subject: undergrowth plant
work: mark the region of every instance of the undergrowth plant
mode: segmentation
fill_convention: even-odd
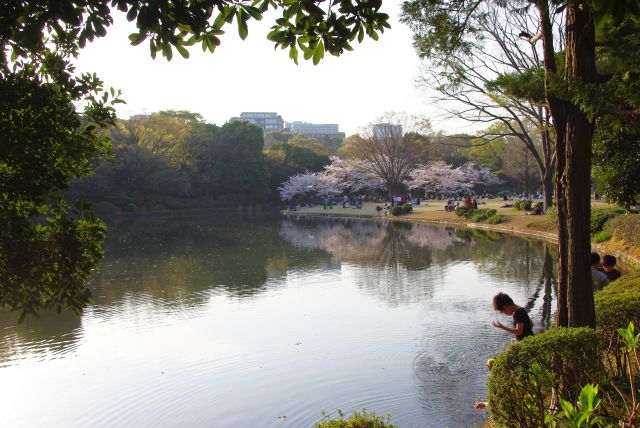
[[[390,422],[391,415],[388,412],[385,417],[377,415],[374,411],[368,411],[365,407],[361,410],[355,410],[352,415],[348,416],[345,420],[344,412],[340,409],[337,410],[338,418],[336,419],[331,418],[326,412],[323,412],[322,421],[314,425],[313,428],[396,428]]]
[[[640,404],[638,400],[638,376],[640,372],[640,359],[637,351],[640,346],[640,333],[636,333],[633,322],[630,322],[627,327],[618,329],[618,333],[620,337],[621,351],[626,361],[625,365],[627,369],[624,377],[612,377],[608,382],[609,391],[605,393],[606,401],[598,396],[598,386],[593,384],[587,384],[582,388],[575,407],[570,402],[560,399],[560,408],[557,412],[546,415],[545,421],[550,428],[565,427],[569,428],[612,427],[628,428],[637,427],[640,420]]]
[[[603,400],[597,396],[599,386],[591,384],[586,384],[582,389],[578,398],[577,406],[575,408],[570,402],[560,399],[561,412],[548,415],[545,420],[550,428],[562,427],[575,428],[608,427],[613,425],[609,424],[603,416],[594,415]]]

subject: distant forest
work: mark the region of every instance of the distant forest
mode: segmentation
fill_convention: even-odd
[[[321,171],[330,161],[329,156],[348,156],[349,137],[343,141],[332,139],[323,140],[284,133],[269,133],[265,135],[259,127],[245,122],[232,122],[219,126],[206,123],[199,114],[186,111],[163,111],[157,113],[121,120],[103,136],[111,139],[111,156],[96,160],[93,175],[73,183],[69,191],[69,199],[83,199],[93,202],[94,210],[99,214],[185,208],[228,207],[251,203],[279,203],[277,188],[291,176],[298,173]],[[474,148],[474,136],[464,135],[406,135],[419,141],[423,146],[419,161],[442,160],[457,166],[468,161],[487,167],[504,178],[508,187],[516,191],[532,191],[540,186],[540,181],[526,150],[520,150],[516,144],[497,141]]]
[[[277,187],[291,175],[308,170],[319,171],[329,162],[328,152],[318,140],[281,135],[266,149],[261,128],[245,122],[233,122],[220,126],[205,123],[199,114],[183,111],[164,111],[117,122],[105,136],[111,139],[111,156],[95,161],[93,175],[73,183],[69,192],[69,199],[81,198],[92,202],[97,213],[110,213],[118,211],[139,211],[220,206],[236,206],[240,204],[277,201]],[[337,147],[336,143],[329,140],[328,144]]]

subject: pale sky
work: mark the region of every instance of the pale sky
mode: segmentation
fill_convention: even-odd
[[[136,30],[134,25],[119,15],[105,38],[94,40],[81,54],[77,64],[78,70],[96,72],[106,86],[121,89],[128,104],[118,108],[119,116],[126,119],[132,114],[149,113],[161,110],[187,110],[201,114],[207,122],[222,125],[230,118],[244,111],[278,112],[286,122],[297,120],[315,123],[338,123],[341,131],[352,134],[386,112],[393,111],[430,117],[435,129],[449,133],[457,131],[439,116],[438,107],[432,104],[430,95],[414,85],[420,62],[411,44],[411,31],[398,20],[400,5],[389,0],[384,11],[391,16],[392,29],[386,31],[377,42],[366,38],[362,44],[353,43],[354,50],[337,58],[329,55],[317,66],[300,58],[297,66],[289,59],[287,50],[274,51],[273,44],[265,38],[272,23],[267,17],[261,22],[249,21],[249,37],[244,41],[239,39],[235,22],[227,28],[215,53],[203,53],[200,46],[191,46],[189,59],[184,59],[175,51],[171,62],[158,55],[155,61],[151,59],[147,40],[137,47],[130,46],[128,35]]]

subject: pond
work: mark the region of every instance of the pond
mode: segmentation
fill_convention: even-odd
[[[537,331],[548,327],[554,302],[551,256],[556,249],[544,243],[489,232],[463,231],[432,225],[373,220],[302,218],[269,218],[226,221],[218,215],[193,218],[153,218],[121,219],[110,224],[105,259],[90,281],[95,301],[80,318],[68,313],[44,313],[17,326],[17,314],[0,312],[0,398],[4,427],[77,426],[307,427],[322,419],[322,413],[365,408],[390,415],[398,427],[459,427],[480,424],[487,415],[473,409],[473,402],[485,398],[487,371],[484,361],[500,352],[511,340],[508,334],[491,326],[492,319],[509,320],[491,311],[491,296],[502,290],[528,309]]]

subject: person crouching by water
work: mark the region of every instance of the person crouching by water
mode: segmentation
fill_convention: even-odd
[[[494,326],[515,335],[516,340],[520,341],[525,337],[533,335],[533,324],[525,309],[515,304],[509,295],[500,292],[493,297],[493,308],[498,311],[506,315],[513,317],[513,328],[504,325],[498,321],[493,321]]]

